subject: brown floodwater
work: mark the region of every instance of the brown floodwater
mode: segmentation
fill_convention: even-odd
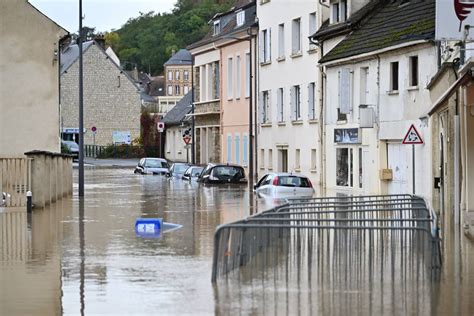
[[[436,277],[415,267],[396,280],[379,272],[375,278],[365,274],[333,278],[315,273],[308,275],[308,269],[297,265],[282,277],[272,269],[268,273],[246,272],[250,277],[211,283],[211,274],[214,231],[218,225],[231,222],[271,207],[274,201],[250,200],[247,188],[233,186],[211,187],[155,176],[135,176],[129,170],[89,169],[86,173],[85,199],[81,202],[76,195],[28,215],[23,211],[0,212],[0,315],[93,315],[100,314],[123,315],[209,315],[213,314],[272,315],[407,315],[474,315],[474,246],[464,236],[452,230],[448,216],[443,221],[443,267]],[[164,233],[154,238],[137,237],[133,228],[138,217],[160,217],[166,222],[181,224],[182,228]]]

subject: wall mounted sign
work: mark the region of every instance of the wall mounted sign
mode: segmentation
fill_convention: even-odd
[[[359,134],[359,129],[357,128],[348,128],[346,129],[334,129],[334,143],[345,144],[358,144],[360,143]]]

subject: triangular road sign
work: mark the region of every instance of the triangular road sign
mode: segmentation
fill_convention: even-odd
[[[413,124],[412,124],[409,129],[402,143],[405,144],[422,144],[424,143],[420,135]]]

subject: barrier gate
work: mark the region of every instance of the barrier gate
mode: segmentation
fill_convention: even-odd
[[[382,279],[384,271],[391,271],[392,276],[422,269],[426,272],[438,271],[441,265],[440,239],[435,213],[431,211],[421,197],[410,195],[382,195],[378,196],[357,196],[329,197],[298,200],[291,200],[286,204],[236,222],[219,226],[215,231],[212,277],[213,284],[220,279],[241,278],[250,279],[270,274],[275,277],[284,278],[290,273],[315,273],[326,274],[333,278],[342,277],[348,274],[370,277],[378,273]]]

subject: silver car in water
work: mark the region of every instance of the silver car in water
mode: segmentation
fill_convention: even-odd
[[[314,195],[315,191],[309,178],[303,175],[288,173],[270,173],[263,176],[254,187],[254,189],[258,196],[262,197],[283,198],[310,198]]]

